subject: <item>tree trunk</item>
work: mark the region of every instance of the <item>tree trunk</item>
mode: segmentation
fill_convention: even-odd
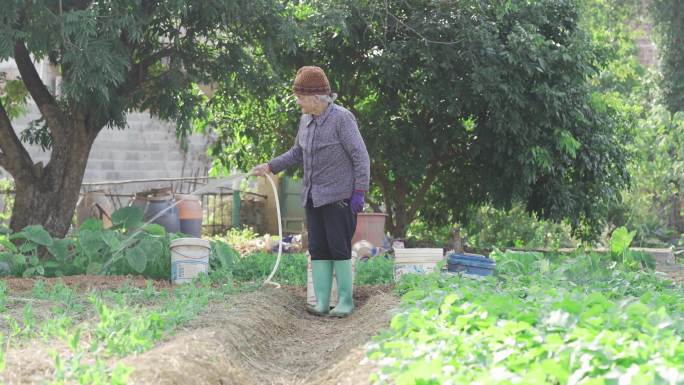
[[[409,225],[414,219],[409,217],[410,212],[407,208],[410,202],[407,202],[407,196],[401,187],[397,188],[396,184],[393,191],[382,192],[388,199],[385,200],[386,207],[388,212],[388,219],[387,228],[392,237],[396,239],[402,239],[406,237],[406,233]],[[384,190],[382,186],[380,190]]]
[[[402,239],[406,237],[407,230],[409,225],[415,218],[408,218],[407,211],[404,209],[399,209],[394,212],[394,222],[390,231],[390,232],[394,238],[400,238]]]
[[[390,234],[394,238],[405,238],[409,225],[416,219],[419,210],[426,202],[426,197],[428,190],[444,167],[444,164],[440,163],[439,159],[432,159],[428,164],[423,177],[417,187],[413,189],[401,178],[389,178],[390,173],[385,164],[371,161],[371,179],[377,182],[380,189],[384,203],[387,212],[386,227]]]
[[[407,190],[407,185],[404,181],[399,179],[392,182],[385,176],[386,172],[380,164],[376,166],[378,172],[374,175],[378,181],[380,189],[384,198],[388,216],[387,221],[387,227],[392,237],[397,238],[405,238],[409,225],[416,219],[419,208],[425,204],[427,191],[437,176],[442,167],[432,162],[428,167],[425,175],[418,188],[412,191]]]
[[[24,84],[40,111],[51,137],[51,150],[50,161],[44,166],[40,163],[35,164],[14,131],[10,118],[0,100],[0,165],[13,176],[16,188],[16,195],[10,225],[12,231],[19,231],[29,225],[41,225],[53,236],[63,238],[69,229],[76,204],[89,153],[95,138],[107,120],[103,118],[96,119],[84,110],[61,108],[57,101],[44,84],[36,70],[28,50],[23,41],[17,40],[14,45],[14,58]]]
[[[671,212],[669,223],[670,227],[680,234],[684,232],[684,217],[682,214],[684,211],[684,199],[681,193],[677,192],[670,198]]]
[[[41,224],[53,237],[63,238],[69,230],[72,220],[88,158],[92,144],[96,135],[88,131],[83,123],[74,122],[66,134],[67,138],[61,138],[55,141],[52,150],[50,161],[44,168],[40,163],[35,165],[36,171],[32,175],[15,178],[16,196],[10,224],[11,229],[16,232],[29,225]]]

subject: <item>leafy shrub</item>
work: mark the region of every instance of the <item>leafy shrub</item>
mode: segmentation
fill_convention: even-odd
[[[263,280],[268,277],[274,266],[277,255],[274,254],[258,252],[238,258],[235,262],[233,270],[233,278],[238,281],[249,282]],[[305,254],[283,254],[279,268],[274,278],[277,283],[302,286],[306,284],[307,258]]]
[[[617,215],[610,219],[616,225],[624,225],[636,231],[635,240],[639,246],[649,247],[662,247],[672,244],[676,244],[684,226],[684,219],[680,208],[684,184],[684,112],[670,113],[665,106],[656,104],[645,111],[635,123],[634,138],[630,145],[630,151],[634,154],[628,170],[633,177],[633,182],[629,189],[623,193],[623,202],[612,209]]]
[[[485,249],[495,247],[508,247],[547,248],[574,247],[578,244],[570,235],[570,226],[538,219],[535,215],[529,215],[521,204],[516,204],[509,211],[496,209],[487,205],[471,210],[468,217],[472,219],[465,226],[468,246],[478,249]]]
[[[255,239],[259,236],[252,227],[247,226],[240,228],[230,228],[222,239],[230,245],[238,245],[245,244]]]
[[[0,179],[0,227],[7,225],[9,222],[12,211],[14,201],[14,197],[8,192],[14,188],[14,184],[12,180],[6,179]],[[7,192],[6,195],[2,193]]]
[[[497,262],[497,274],[480,280],[445,274],[405,275],[397,285],[397,291],[402,294],[403,310],[392,319],[390,329],[377,338],[368,356],[380,364],[380,370],[374,375],[380,384],[506,383],[539,384],[678,383],[682,376],[683,354],[670,343],[681,339],[684,316],[684,290],[670,281],[661,279],[651,270],[634,270],[630,265],[615,261],[611,254],[546,255],[541,253],[499,252],[492,253]],[[639,341],[625,345],[624,341]]]
[[[210,270],[228,270],[232,271],[235,262],[239,257],[239,253],[226,242],[219,240],[213,240],[211,243],[211,251],[209,259]]]
[[[405,243],[405,247],[450,247],[450,234],[451,226],[432,226],[419,219],[415,219],[410,225],[407,231]]]
[[[236,259],[233,268],[233,277],[236,281],[251,282],[264,280],[272,271],[277,255],[270,253],[254,253]],[[381,255],[365,261],[357,261],[356,268],[355,284],[362,285],[387,284],[393,282],[394,260]],[[306,254],[283,254],[282,259],[274,280],[282,284],[304,286],[307,282],[307,259]]]
[[[394,260],[386,255],[379,255],[365,260],[360,260],[356,262],[355,279],[355,284],[360,285],[369,285],[388,284],[394,282]]]
[[[125,207],[112,214],[113,228],[103,229],[101,221],[94,219],[87,220],[67,239],[53,239],[41,225],[28,226],[17,233],[6,235],[0,235],[0,260],[9,264],[11,274],[25,276],[43,275],[48,276],[57,276],[79,274],[141,274],[148,277],[159,278],[168,278],[170,273],[170,241],[177,236],[166,233],[164,228],[156,224],[143,225],[142,220],[142,210],[136,207]]]

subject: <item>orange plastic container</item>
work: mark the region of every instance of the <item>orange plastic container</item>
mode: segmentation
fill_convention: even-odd
[[[180,231],[198,238],[201,236],[201,233],[203,214],[200,197],[195,195],[176,194],[175,197],[179,211]]]
[[[364,240],[368,241],[375,246],[381,246],[385,235],[385,226],[386,214],[382,213],[359,213],[357,216],[357,221],[356,230],[352,239],[352,245],[359,241]]]

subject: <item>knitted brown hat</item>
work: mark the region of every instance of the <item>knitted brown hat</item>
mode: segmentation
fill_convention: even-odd
[[[327,95],[331,93],[331,90],[329,82],[324,72],[320,67],[314,66],[303,66],[298,71],[294,83],[293,90],[295,94],[304,95]]]

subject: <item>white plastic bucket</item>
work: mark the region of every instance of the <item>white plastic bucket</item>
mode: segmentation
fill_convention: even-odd
[[[209,257],[211,248],[209,240],[197,238],[179,238],[172,241],[170,246],[171,252],[171,280],[173,284],[180,284],[189,282],[201,273],[208,273],[209,269]]]

